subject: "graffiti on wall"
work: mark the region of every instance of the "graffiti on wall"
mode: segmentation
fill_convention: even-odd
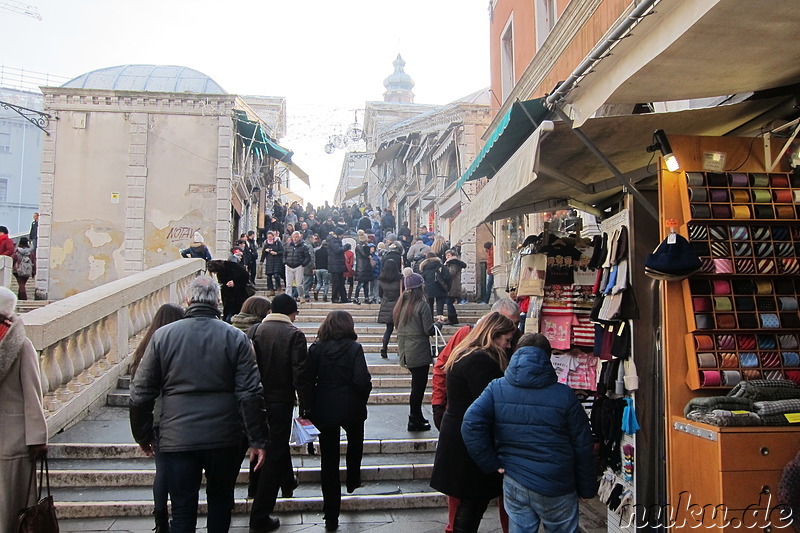
[[[194,232],[200,231],[200,228],[194,228],[183,226],[179,227],[171,227],[167,236],[167,240],[174,242],[177,241],[184,241],[193,238]]]

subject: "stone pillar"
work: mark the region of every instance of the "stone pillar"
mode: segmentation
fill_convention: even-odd
[[[223,111],[228,113],[219,116],[218,137],[218,161],[216,191],[216,207],[214,247],[214,257],[226,259],[229,255],[231,224],[232,166],[233,134],[232,120],[228,117],[231,110],[227,105]]]
[[[126,215],[125,240],[125,273],[128,274],[144,270],[144,226],[147,170],[147,148],[149,115],[145,113],[131,113],[129,131],[129,162],[126,178],[126,188],[125,211]]]
[[[58,111],[48,107],[47,103],[52,103],[52,96],[45,96],[45,111],[53,115],[54,119],[50,120],[46,128],[47,135],[42,140],[42,155],[40,172],[41,178],[39,208],[40,214],[38,231],[36,257],[37,261],[37,268],[35,286],[35,299],[46,300],[49,292],[50,254],[52,230],[52,218],[54,187],[55,159],[57,137]]]

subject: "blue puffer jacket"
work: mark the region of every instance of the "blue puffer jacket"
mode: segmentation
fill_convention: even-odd
[[[515,352],[503,378],[492,381],[466,412],[462,426],[463,440],[473,460],[487,473],[503,467],[507,475],[531,490],[547,496],[559,496],[574,492],[584,499],[594,497],[597,487],[592,438],[588,419],[576,396],[570,388],[557,382],[557,377],[546,353],[539,348],[523,347]]]

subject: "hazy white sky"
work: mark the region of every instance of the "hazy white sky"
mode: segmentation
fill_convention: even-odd
[[[382,99],[383,79],[392,72],[392,61],[399,51],[407,62],[406,71],[415,79],[416,103],[443,104],[489,85],[488,34],[488,0],[405,0],[399,3],[382,0],[297,0],[282,2],[264,0],[24,0],[37,8],[43,21],[0,10],[0,65],[72,78],[95,69],[124,64],[141,63],[184,65],[209,75],[230,93],[286,96],[289,118],[288,133],[283,143],[295,152],[295,161],[311,174],[312,191],[298,191],[316,202],[332,197],[338,179],[342,153],[327,156],[322,149],[332,131],[327,120],[309,131],[308,106],[329,108],[334,116],[353,116],[341,110],[363,109],[365,101]],[[292,119],[299,114],[305,117],[294,132]]]

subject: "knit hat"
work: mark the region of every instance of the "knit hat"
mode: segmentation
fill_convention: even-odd
[[[344,234],[345,232],[343,228],[336,226],[333,231],[335,235],[340,236]]]
[[[406,290],[411,290],[422,286],[424,282],[424,278],[418,273],[414,273],[410,267],[405,267],[403,270],[404,281],[404,285]]]
[[[194,232],[194,242],[204,243],[204,239],[203,237],[199,231],[195,231],[197,232]]]
[[[0,316],[7,317],[12,317],[14,314],[17,301],[17,297],[12,291],[5,287],[0,286]]]
[[[385,234],[385,239],[389,241],[389,242],[393,242],[397,240],[397,238],[395,234],[391,232],[389,232]]]
[[[298,311],[297,303],[292,297],[286,294],[281,294],[274,297],[272,301],[272,305],[271,312],[280,314],[289,315]]]
[[[377,244],[377,248],[380,250],[386,250],[387,248],[386,244],[384,242],[380,242]]]
[[[367,236],[364,230],[359,229],[357,235],[358,235],[358,239],[360,242],[364,242],[368,241]]]
[[[685,279],[700,269],[702,265],[697,253],[683,236],[673,233],[658,246],[654,252],[648,255],[645,261],[645,274],[658,280],[673,281]]]

